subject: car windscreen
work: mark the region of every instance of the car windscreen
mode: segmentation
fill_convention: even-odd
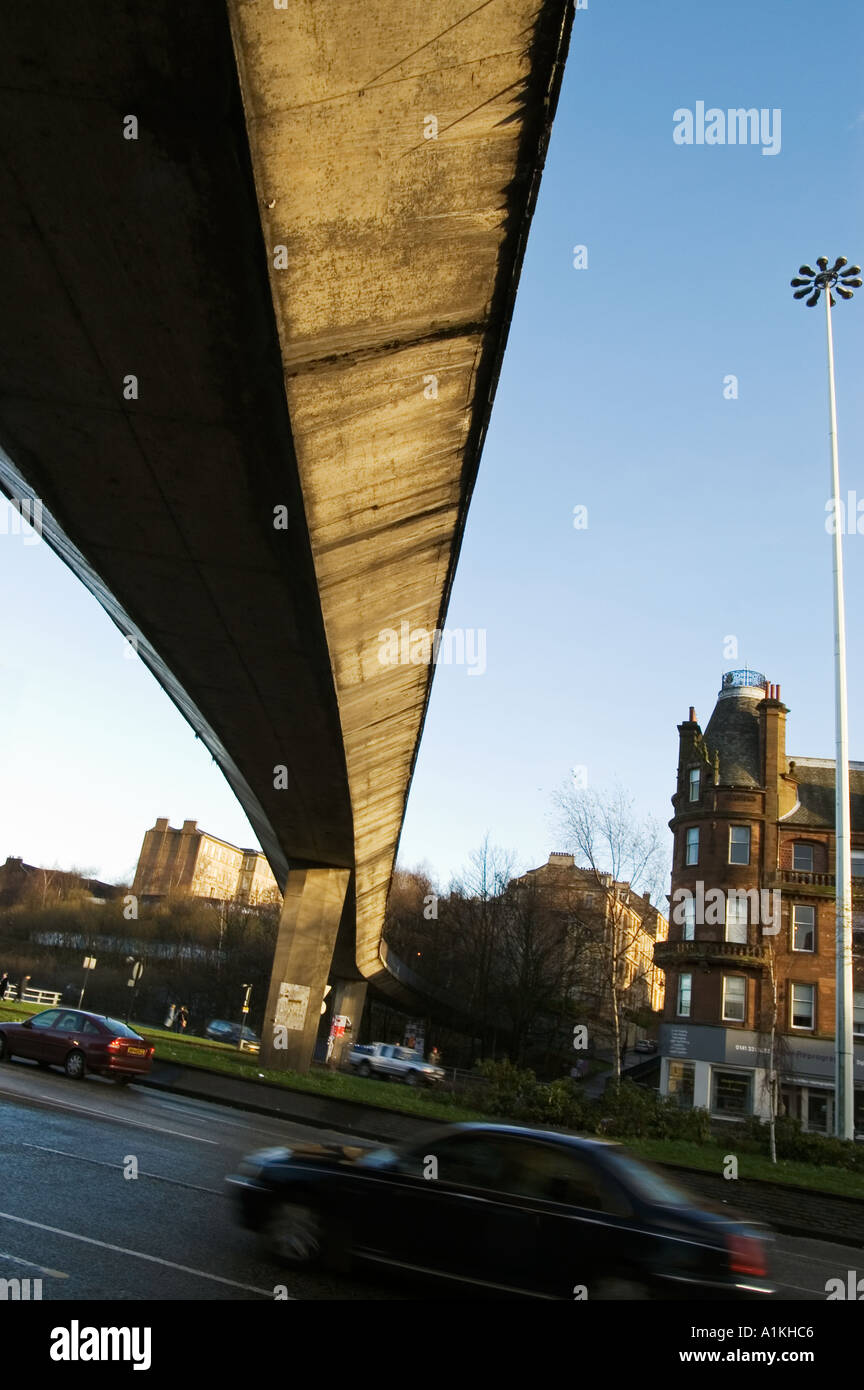
[[[112,1018],[105,1017],[102,1021],[107,1028],[115,1033],[115,1036],[140,1039],[141,1035],[129,1027],[124,1023]]]
[[[655,1168],[625,1153],[611,1152],[604,1154],[605,1164],[627,1187],[643,1200],[653,1204],[676,1206],[693,1206],[693,1198],[683,1189],[678,1187]]]
[[[383,1147],[374,1149],[355,1160],[356,1166],[367,1168],[384,1168],[392,1166],[397,1160],[399,1156],[393,1149]]]

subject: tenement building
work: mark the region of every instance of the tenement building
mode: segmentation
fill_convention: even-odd
[[[551,852],[548,862],[510,882],[510,894],[531,894],[537,905],[574,923],[576,938],[586,931],[578,957],[574,998],[594,999],[601,1019],[607,1018],[598,1035],[604,1044],[610,1043],[612,1032],[608,1017],[608,992],[610,969],[614,971],[621,1010],[622,1044],[629,1047],[646,1034],[646,1026],[663,1008],[665,976],[654,960],[655,943],[666,940],[669,924],[664,916],[650,901],[650,893],[641,894],[628,882],[618,882],[609,874],[576,865],[573,853]]]
[[[144,900],[167,896],[174,893],[226,902],[236,902],[250,906],[282,902],[279,890],[265,857],[257,850],[241,849],[198,828],[196,821],[186,820],[181,829],[170,827],[168,818],[161,818],[145,834],[132,888],[133,893]]]
[[[666,972],[664,1020],[661,1030],[661,1089],[684,1105],[706,1107],[717,1119],[770,1115],[773,1091],[777,1113],[793,1115],[808,1131],[833,1131],[835,991],[834,761],[810,757],[786,757],[786,709],[778,687],[751,670],[725,673],[717,702],[704,733],[691,706],[689,719],[679,727],[678,777],[670,825],[674,838],[668,941],[655,945],[655,960]],[[864,1131],[864,954],[859,953],[864,902],[864,763],[850,763],[855,983],[855,1130]]]

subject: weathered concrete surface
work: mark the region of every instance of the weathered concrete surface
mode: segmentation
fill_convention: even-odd
[[[368,988],[367,983],[363,980],[345,980],[337,979],[333,981],[332,997],[332,1017],[341,1016],[348,1020],[343,1034],[334,1040],[328,1059],[329,1066],[338,1067],[347,1056],[357,1039]]]
[[[94,592],[211,750],[248,813],[281,887],[290,865],[356,869],[357,965],[365,978],[408,997],[383,964],[380,942],[385,900],[431,682],[429,665],[380,665],[379,633],[407,621],[412,629],[442,626],[498,372],[558,89],[569,24],[569,0],[287,0],[285,7],[231,0],[226,9],[210,0],[47,3],[0,11],[0,448],[0,486],[13,495],[32,489],[45,501],[50,541]],[[274,529],[274,508],[285,505],[288,529]],[[129,115],[137,117],[137,140],[123,138]],[[128,376],[137,377],[137,397],[123,395]]]
[[[291,870],[286,883],[262,1033],[261,1060],[263,1066],[305,1071],[311,1063],[321,1018],[321,1007],[332,961],[350,877],[350,870],[304,868]]]
[[[253,822],[281,887],[290,862],[353,866],[353,829],[339,719],[295,461],[245,126],[227,15],[213,0],[59,4],[2,7],[0,27],[0,444],[56,520],[45,533],[139,650],[224,770]],[[274,506],[288,506],[288,529],[274,529]],[[137,140],[123,138],[128,115],[138,118]],[[137,377],[137,400],[124,397],[124,378]],[[5,491],[19,491],[8,469],[0,467]],[[274,786],[276,766],[285,766],[285,789]]]
[[[504,341],[566,45],[568,5],[553,0],[399,0],[295,0],[285,9],[228,0],[278,322],[286,391],[344,738],[355,833],[358,966],[367,979],[386,980],[379,950],[384,907],[430,685],[428,664],[382,665],[380,634],[407,621],[411,631],[441,627]]]

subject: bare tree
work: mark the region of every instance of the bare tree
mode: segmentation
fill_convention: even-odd
[[[562,1042],[562,1022],[572,1022],[573,1002],[596,938],[594,930],[572,900],[572,895],[559,889],[550,896],[534,876],[529,875],[508,885],[497,943],[493,990],[494,1002],[509,1025],[511,1061],[522,1063],[542,1021],[556,1031],[558,1047]],[[551,1037],[545,1043],[547,1060]]]
[[[445,987],[443,973],[446,969],[443,958],[445,953],[439,918],[439,896],[430,871],[425,864],[412,869],[397,867],[392,876],[385,919],[385,934],[387,942],[402,961],[416,970],[430,984]]]
[[[768,1102],[769,1147],[770,1161],[775,1165],[777,1161],[776,1134],[776,1120],[781,1111],[782,1079],[791,1071],[787,1036],[780,1028],[780,996],[784,982],[774,939],[767,936],[763,938],[766,950],[766,972],[762,977],[761,1012],[759,1031],[759,1041],[768,1053],[768,1066],[763,1082]]]
[[[492,1004],[493,965],[507,910],[505,893],[513,874],[515,854],[490,844],[488,834],[478,849],[472,853],[467,867],[451,884],[446,906],[446,919],[456,946],[454,965],[456,970],[455,989],[466,1001],[470,1010],[477,1018],[481,1033],[488,1033]],[[492,1033],[494,1049],[495,1030],[493,1025]]]
[[[596,956],[601,995],[611,1021],[616,1081],[620,1082],[622,1065],[622,1026],[628,1006],[638,999],[653,964],[649,961],[639,964],[639,948],[644,932],[643,917],[651,896],[659,896],[666,874],[666,855],[659,825],[650,817],[639,818],[632,799],[619,785],[607,792],[567,785],[559,789],[555,799],[560,828],[578,864],[590,871],[600,899],[603,929],[597,935]]]

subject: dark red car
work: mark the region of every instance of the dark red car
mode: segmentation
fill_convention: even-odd
[[[35,1060],[41,1067],[62,1066],[69,1078],[82,1079],[88,1071],[112,1078],[120,1084],[126,1084],[150,1071],[154,1048],[125,1023],[105,1016],[57,1006],[41,1012],[19,1023],[0,1022],[0,1062],[19,1057]]]

